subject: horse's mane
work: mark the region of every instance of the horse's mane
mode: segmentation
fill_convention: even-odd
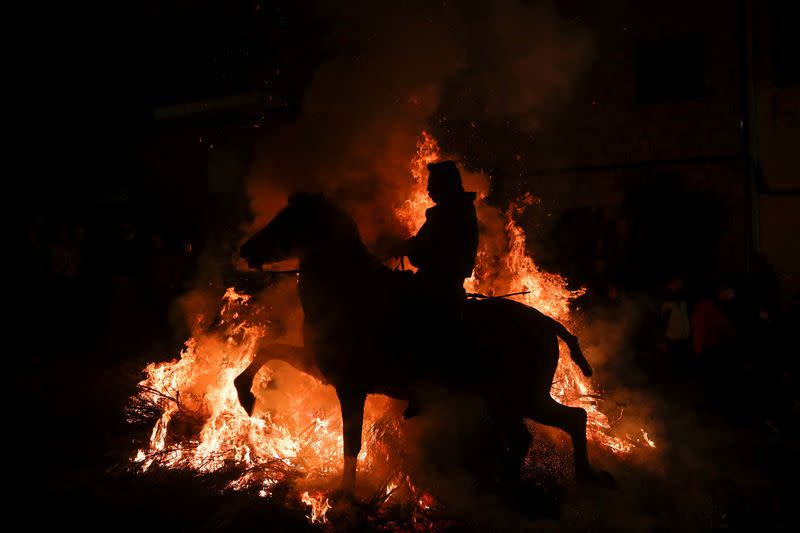
[[[301,212],[303,216],[316,218],[318,222],[326,224],[326,229],[337,233],[336,238],[338,242],[357,244],[364,247],[358,228],[353,218],[342,208],[322,193],[315,193],[302,192],[291,194],[289,198],[289,206],[296,208]]]
[[[387,269],[377,257],[370,253],[361,238],[357,224],[350,214],[330,198],[321,193],[298,192],[289,196],[289,206],[297,208],[306,216],[317,218],[316,222],[322,225],[330,232],[329,236],[334,243],[344,251],[354,252],[359,255],[363,254],[364,261],[373,269]]]

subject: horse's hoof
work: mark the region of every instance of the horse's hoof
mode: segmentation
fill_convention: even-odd
[[[403,418],[406,420],[420,415],[421,409],[418,405],[412,404],[410,403],[404,411],[403,414]]]
[[[353,496],[352,493],[348,495],[341,491],[335,491],[330,498],[332,506],[328,514],[331,522],[336,524],[336,528],[347,531],[350,530],[360,530],[363,528],[365,519],[367,515],[363,504],[359,503]]]
[[[246,412],[248,416],[252,416],[254,410],[256,399],[255,395],[251,392],[250,387],[253,383],[247,384],[246,380],[240,381],[238,377],[234,381],[235,389],[236,387],[239,402]]]
[[[577,477],[579,482],[589,485],[607,489],[613,489],[617,487],[616,479],[608,472],[603,470],[588,469],[578,473]]]
[[[356,501],[356,497],[353,491],[343,489],[339,488],[341,489],[336,490],[331,493],[331,500],[337,505],[355,505]]]
[[[615,479],[612,474],[608,472],[603,470],[597,471],[594,483],[599,487],[609,489],[613,489],[617,488],[617,483]]]
[[[342,482],[338,487],[331,490],[328,495],[332,503],[341,501],[342,502],[348,502],[352,503],[356,501],[354,487],[350,483]]]

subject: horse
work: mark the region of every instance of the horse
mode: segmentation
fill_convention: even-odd
[[[291,258],[299,258],[298,291],[304,314],[303,347],[275,344],[259,347],[252,363],[234,380],[241,404],[250,415],[255,401],[251,388],[256,372],[271,359],[280,359],[334,386],[342,413],[344,466],[340,493],[352,498],[356,481],[356,459],[361,447],[364,402],[368,393],[379,394],[408,401],[411,389],[420,378],[433,379],[442,386],[479,394],[491,415],[514,437],[507,444],[520,467],[531,443],[531,436],[524,424],[526,418],[561,429],[571,436],[577,479],[608,484],[613,481],[608,473],[593,469],[588,461],[585,409],[561,405],[549,395],[559,357],[558,337],[566,341],[572,359],[587,377],[593,371],[579,348],[578,340],[563,325],[531,307],[505,298],[466,301],[463,311],[463,338],[453,344],[459,358],[450,360],[445,373],[430,373],[412,355],[426,339],[414,335],[413,294],[407,276],[394,272],[367,251],[353,218],[322,194],[298,193],[291,195],[287,205],[269,223],[240,247],[240,255],[253,268]]]

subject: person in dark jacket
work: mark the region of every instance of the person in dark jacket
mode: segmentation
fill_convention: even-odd
[[[462,313],[466,295],[463,285],[466,278],[470,277],[475,264],[478,244],[478,226],[476,210],[474,204],[476,193],[464,191],[460,173],[454,160],[428,164],[429,175],[427,190],[435,205],[426,211],[426,221],[415,236],[401,243],[396,249],[394,255],[407,256],[412,265],[417,268],[413,283],[415,298],[419,311],[419,331],[427,341],[423,349],[427,364],[434,370],[445,371],[458,352],[458,345],[462,336],[460,332]],[[413,391],[405,414],[407,418],[419,413],[419,401]]]
[[[406,255],[413,266],[418,269],[414,278],[418,293],[425,303],[433,305],[437,311],[455,319],[460,317],[460,311],[466,296],[463,286],[464,280],[471,276],[475,263],[478,244],[478,226],[476,210],[474,204],[476,193],[464,191],[460,173],[454,160],[428,164],[429,175],[427,190],[435,205],[426,211],[426,221],[415,236],[404,242],[398,255]]]

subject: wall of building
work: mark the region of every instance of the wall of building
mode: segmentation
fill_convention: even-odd
[[[589,14],[583,7],[575,9],[593,33],[593,55],[588,70],[576,81],[569,105],[545,119],[543,130],[547,135],[534,136],[524,156],[533,168],[518,178],[520,185],[540,192],[556,210],[603,205],[609,216],[623,216],[624,190],[634,183],[679,178],[690,190],[714,192],[725,205],[724,231],[711,266],[722,275],[745,272],[753,263],[749,254],[761,251],[777,271],[787,295],[797,287],[800,255],[796,242],[786,238],[786,232],[798,230],[800,178],[798,88],[775,83],[773,29],[775,17],[769,2],[757,3],[753,14],[753,67],[755,86],[756,153],[761,165],[754,199],[748,196],[748,159],[751,155],[747,131],[746,2],[712,1],[699,3],[682,0],[643,7],[638,2],[618,2]]]

